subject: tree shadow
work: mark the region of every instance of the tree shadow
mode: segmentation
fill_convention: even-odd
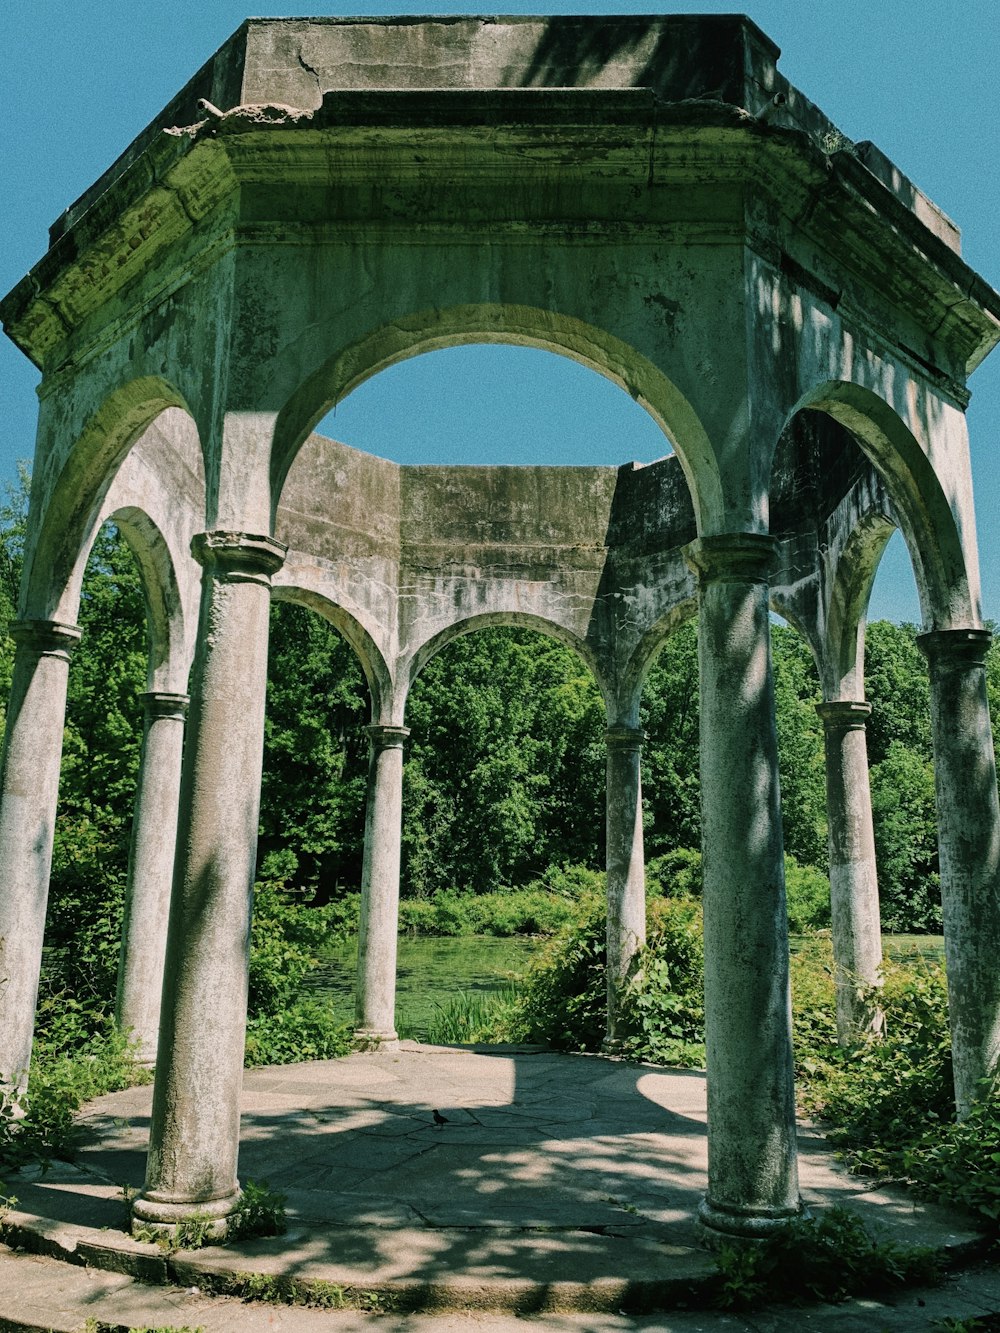
[[[504,1289],[506,1308],[528,1313],[546,1308],[557,1283],[593,1291],[612,1283],[621,1308],[639,1309],[699,1288],[713,1271],[693,1221],[707,1182],[705,1083],[702,1071],[660,1070],[595,1057],[512,1050],[406,1046],[401,1050],[352,1055],[341,1060],[247,1071],[244,1084],[240,1176],[286,1195],[288,1228],[285,1235],[206,1249],[173,1261],[174,1277],[186,1281],[257,1271],[286,1283],[331,1282],[358,1290],[391,1288],[408,1310],[430,1309],[454,1281]],[[85,1139],[75,1166],[56,1165],[37,1182],[10,1182],[41,1236],[62,1230],[122,1238],[125,1216],[120,1187],[141,1188],[149,1129],[149,1087],[109,1095],[92,1104],[84,1120]],[[838,1169],[817,1135],[807,1127],[800,1138],[806,1192],[812,1205],[851,1202],[902,1239],[915,1239],[928,1218],[907,1196],[878,1191]]]

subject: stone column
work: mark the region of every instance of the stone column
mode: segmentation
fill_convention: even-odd
[[[929,663],[942,902],[956,1104],[961,1119],[983,1092],[981,1082],[997,1071],[1000,1052],[1000,822],[994,753],[986,688],[985,659],[992,635],[982,629],[955,629],[922,634],[917,640]]]
[[[77,627],[46,620],[27,620],[10,624],[16,652],[4,739],[2,781],[0,785],[0,994],[0,1113],[19,1116],[29,1068],[42,952],[62,748],[69,661],[82,632]]]
[[[195,537],[191,550],[203,567],[200,623],[191,683],[190,717],[184,755],[177,841],[146,1184],[133,1209],[136,1224],[169,1227],[195,1213],[214,1220],[213,1234],[220,1234],[239,1194],[237,1165],[252,892],[255,866],[262,757],[271,575],[281,567],[285,547],[267,537],[211,531]]]
[[[137,792],[135,798],[116,1002],[116,1021],[120,1029],[130,1032],[139,1062],[151,1067],[155,1061],[177,824],[180,776],[188,696],[173,693],[147,692],[141,696],[144,708],[144,727]]]
[[[386,1045],[397,1042],[395,1004],[402,803],[403,747],[410,730],[401,726],[373,725],[368,728],[370,744],[367,809],[359,929],[356,1004],[357,1036]]]
[[[858,998],[859,987],[871,988],[879,985],[882,956],[880,916],[865,726],[872,707],[867,702],[829,701],[816,706],[824,725],[832,931],[835,972],[837,1034],[842,1045],[854,1042],[866,1031],[881,1032],[885,1019],[879,1008]]]
[[[621,1049],[620,1024],[621,991],[633,972],[636,955],[646,942],[646,916],[640,762],[643,733],[639,728],[620,725],[607,729],[606,807],[607,933],[607,1031],[603,1044],[605,1053],[614,1053]]]
[[[774,700],[769,637],[768,580],[774,564],[775,542],[768,536],[738,533],[703,538],[689,547],[689,558],[699,577],[699,637],[706,1037],[708,1084],[709,1187],[698,1216],[713,1233],[760,1236],[802,1210],[798,1191],[787,930]]]

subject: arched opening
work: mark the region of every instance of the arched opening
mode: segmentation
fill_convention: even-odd
[[[772,494],[784,493],[793,513],[801,479],[800,463],[819,471],[814,479],[806,478],[806,486],[822,493],[821,511],[832,514],[859,481],[866,490],[860,469],[865,458],[877,474],[875,484],[885,492],[893,520],[905,540],[914,571],[924,628],[978,624],[978,573],[967,561],[961,497],[946,493],[936,467],[904,419],[879,395],[850,382],[836,381],[817,386],[797,404],[783,432],[772,463]],[[923,405],[927,414],[933,417],[933,404]]]
[[[535,347],[473,343],[402,360],[364,382],[321,419],[316,432],[400,464],[550,466],[617,466],[628,461],[650,462],[672,452],[672,445],[657,422],[617,385],[575,361]]]
[[[605,746],[606,709],[587,660],[540,626],[496,623],[487,618],[474,625],[460,624],[419,655],[406,709],[410,735],[404,772],[402,894],[403,929],[445,938],[444,943],[406,946],[401,953],[401,1021],[416,1035],[455,1039],[475,1017],[477,995],[497,988],[506,973],[525,970],[541,939],[556,932],[590,903],[603,903]],[[421,968],[427,981],[436,972],[433,993],[408,1015],[406,995]],[[448,1005],[457,989],[463,998]]]
[[[544,365],[549,376],[569,382],[573,372],[552,370],[530,353],[540,350],[555,353],[592,370],[617,385],[649,414],[665,441],[651,445],[652,457],[660,457],[676,448],[699,514],[720,511],[721,500],[716,461],[705,431],[689,403],[661,371],[631,347],[596,327],[554,312],[526,307],[477,304],[416,312],[332,353],[294,392],[279,413],[275,424],[271,472],[272,504],[277,505],[287,473],[303,440],[327,414],[373,376],[421,354],[447,349],[469,365],[487,364],[488,350],[467,351],[473,344],[507,345],[493,365],[490,377],[503,393],[513,367]],[[619,451],[613,445],[605,456],[617,463],[633,458],[637,452],[630,448]],[[456,380],[439,361],[449,394]],[[424,371],[401,371],[404,398],[408,376]],[[537,451],[534,463],[549,462],[544,449]],[[460,457],[469,462],[464,447],[459,444]],[[577,388],[567,391],[570,402],[577,394]],[[572,462],[565,454],[559,461]],[[419,461],[441,461],[436,457]]]
[[[368,763],[367,724],[372,715],[371,692],[358,654],[349,639],[360,633],[341,609],[300,588],[281,587],[271,603],[264,742],[251,947],[245,1061],[249,1066],[281,1062],[290,1050],[310,1049],[317,1059],[341,1053],[348,1046],[353,1007],[359,898],[364,850]]]
[[[602,864],[603,844],[596,815],[603,803],[602,733],[605,716],[601,694],[585,661],[550,635],[516,625],[481,624],[478,629],[450,637],[422,665],[410,691],[406,716],[411,732],[407,777],[404,883],[411,895],[421,898],[451,887],[477,894],[521,886],[542,876],[552,866],[576,862],[595,868]]]
[[[80,551],[91,543],[102,512],[133,501],[156,514],[165,532],[177,530],[180,549],[185,550],[191,535],[205,524],[205,472],[198,431],[178,392],[164,381],[145,379],[130,383],[111,395],[86,423],[56,475],[51,466],[34,480],[31,503],[38,516],[29,527],[30,538],[25,557],[22,610],[36,616],[72,621],[72,609],[79,593]],[[112,491],[121,493],[116,502],[107,500]],[[148,455],[151,466],[143,470],[143,459]]]
[[[806,597],[791,598],[791,613],[806,607],[815,624],[817,652],[826,699],[864,701],[871,709],[865,728],[882,930],[895,936],[940,931],[941,914],[927,662],[916,645],[920,617],[929,622],[969,598],[958,532],[935,477],[904,426],[879,399],[847,385],[821,397],[819,410],[804,410],[793,416],[776,449],[772,473],[772,517],[778,535],[793,548],[799,532],[818,543],[822,568],[818,613]],[[879,604],[887,610],[909,607],[909,619],[878,615]],[[905,523],[911,531],[905,545],[900,528]],[[870,412],[862,431],[861,411]]]
[[[189,634],[172,557],[156,524],[142,511],[133,507],[117,511],[102,523],[72,580],[78,584],[81,639],[70,663],[62,761],[51,870],[39,1011],[40,1030],[46,1051],[86,1043],[99,1063],[106,1058],[112,1025],[140,1063],[153,1063],[173,858],[172,832],[176,817],[183,725],[183,687],[187,675]],[[85,1012],[89,1031],[76,1030],[72,1015]]]

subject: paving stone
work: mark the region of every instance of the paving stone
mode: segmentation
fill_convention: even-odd
[[[713,1262],[700,1245],[693,1218],[706,1183],[705,1128],[695,1117],[704,1101],[704,1075],[658,1071],[655,1076],[614,1063],[605,1079],[600,1059],[410,1050],[249,1073],[241,1173],[288,1194],[289,1231],[282,1237],[217,1247],[169,1260],[175,1279],[190,1287],[225,1272],[250,1271],[333,1282],[351,1290],[423,1291],[437,1303],[457,1307],[433,1319],[472,1320],[470,1330],[519,1306],[523,1314],[546,1304],[544,1327],[587,1333],[646,1327],[687,1333],[698,1328],[782,1333],[793,1326],[845,1328],[917,1328],[928,1301],[731,1316],[693,1310],[657,1316],[654,1323],[616,1322],[612,1294],[647,1284],[685,1282],[712,1272]],[[137,1268],[164,1262],[156,1247],[138,1247],[123,1231],[122,1201],[113,1177],[124,1167],[140,1182],[147,1119],[136,1111],[149,1089],[102,1097],[84,1116],[89,1136],[77,1163],[7,1185],[23,1196],[19,1223],[31,1243],[72,1259]],[[809,1125],[799,1139],[807,1200],[847,1202],[888,1237],[940,1247],[971,1245],[976,1239],[959,1214],[915,1201],[911,1195],[849,1176]],[[970,1272],[933,1296],[934,1308],[983,1313],[1000,1303],[1000,1290]],[[262,1326],[296,1331],[329,1326],[280,1310],[280,1324],[239,1324],[230,1301],[196,1320],[210,1333]],[[610,1309],[553,1325],[559,1306],[582,1302]],[[136,1311],[155,1299],[149,1288],[118,1287],[106,1299],[131,1300]],[[0,1264],[0,1316],[10,1316],[11,1269]],[[441,1107],[452,1122],[438,1130],[428,1121],[426,1107]],[[438,1331],[429,1314],[399,1327]],[[91,1293],[106,1291],[90,1273]],[[648,1130],[651,1106],[659,1128]]]

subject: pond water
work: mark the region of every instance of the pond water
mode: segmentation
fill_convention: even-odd
[[[547,941],[525,936],[502,938],[481,936],[445,937],[400,937],[398,943],[397,1001],[396,1018],[399,1034],[420,1040],[428,1036],[428,1026],[438,1011],[460,992],[484,994],[502,989],[512,977],[524,972]],[[312,992],[329,997],[335,1014],[346,1023],[354,1022],[354,995],[357,945],[354,939],[330,951],[307,983]],[[942,936],[884,936],[882,943],[887,956],[898,959],[917,954],[936,960],[943,958]]]
[[[400,937],[398,942],[396,1022],[400,1035],[425,1040],[429,1024],[437,1012],[460,992],[484,994],[502,989],[513,976],[524,971],[545,941],[530,937]],[[353,1022],[357,943],[355,939],[331,951],[309,981],[310,991],[330,997],[335,1014],[346,1022]]]
[[[944,939],[942,935],[883,935],[883,951],[886,956],[896,961],[904,961],[909,958],[920,956],[934,962],[944,962]]]

